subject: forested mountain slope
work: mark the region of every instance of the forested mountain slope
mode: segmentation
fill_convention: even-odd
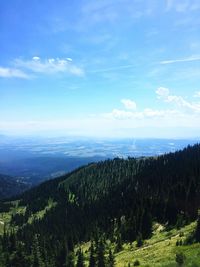
[[[73,250],[75,245],[83,241],[97,239],[101,236],[119,244],[119,242],[133,241],[139,238],[145,239],[151,236],[153,221],[169,225],[182,225],[195,219],[200,205],[200,145],[194,145],[183,150],[154,158],[141,158],[117,159],[91,164],[81,168],[67,175],[51,181],[46,182],[35,188],[21,195],[20,202],[15,202],[19,211],[14,213],[10,212],[11,216],[9,228],[14,227],[15,231],[12,235],[16,243],[21,245],[20,254],[24,261],[23,266],[33,266],[36,246],[40,252],[37,257],[48,266],[66,266],[66,259]],[[2,240],[2,248],[5,254],[9,249],[9,254],[16,253],[17,249],[14,245],[9,248],[8,244],[11,237],[7,232]]]

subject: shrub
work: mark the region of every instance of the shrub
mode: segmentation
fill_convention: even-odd
[[[141,247],[143,245],[143,241],[142,236],[139,232],[139,235],[137,236],[136,243],[137,241],[136,245],[137,247]]]
[[[179,266],[183,266],[184,263],[186,258],[184,254],[181,252],[177,253],[176,254],[176,261],[178,265]]]
[[[139,266],[140,264],[139,260],[135,260],[133,265],[135,266]]]
[[[186,237],[184,244],[185,242],[185,245],[190,245],[194,243],[194,233],[190,233],[192,234],[188,235],[187,239]]]

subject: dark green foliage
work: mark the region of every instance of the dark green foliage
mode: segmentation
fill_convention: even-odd
[[[32,267],[44,267],[44,265],[41,253],[39,244],[38,237],[39,236],[35,235],[33,240],[32,255]]]
[[[137,243],[136,244],[137,247],[141,247],[143,245],[143,241],[141,233],[139,233],[136,240]]]
[[[98,244],[97,253],[97,267],[105,267],[105,260],[104,253],[105,253],[104,249],[104,245],[102,239],[101,239]]]
[[[195,238],[196,242],[200,242],[200,209],[198,212],[197,226],[196,227],[195,234]]]
[[[84,259],[83,254],[80,248],[78,251],[77,262],[76,267],[84,267]]]
[[[179,266],[183,266],[184,263],[186,258],[184,254],[181,252],[176,254],[176,258],[175,258],[178,265]]]
[[[39,186],[28,191],[21,195],[19,204],[26,207],[25,214],[13,213],[11,222],[13,227],[18,226],[16,233],[6,232],[0,239],[0,258],[4,267],[9,265],[12,258],[21,258],[31,262],[28,266],[62,267],[69,264],[73,264],[73,260],[68,257],[78,243],[91,240],[99,240],[99,236],[103,236],[99,242],[96,241],[95,258],[99,267],[105,265],[105,253],[102,239],[109,239],[116,242],[116,250],[120,252],[124,241],[132,242],[137,239],[138,246],[142,246],[143,240],[151,236],[152,228],[152,219],[161,223],[168,223],[169,227],[174,226],[180,227],[186,221],[190,221],[197,218],[197,211],[200,206],[200,145],[196,145],[177,152],[153,158],[139,158],[117,159],[91,164],[59,178],[44,183]],[[46,212],[44,217],[39,219],[35,218],[31,224],[27,222],[31,216],[47,207],[50,198],[56,204]],[[197,229],[195,233],[195,240],[199,240],[200,219],[198,219]],[[1,203],[0,208],[8,209],[7,203]],[[23,244],[22,250],[18,251],[19,244]],[[81,265],[81,254],[79,260]]]
[[[178,214],[177,218],[177,222],[176,225],[177,229],[179,229],[184,226],[186,222],[183,214]]]
[[[117,236],[116,242],[115,253],[116,253],[122,250],[122,243],[121,236],[119,233]]]
[[[109,253],[107,262],[107,266],[110,267],[114,267],[115,265],[115,261],[114,256],[111,249],[109,249]]]
[[[183,241],[181,240],[177,240],[176,242],[176,246],[182,246],[183,245]]]
[[[152,217],[150,213],[151,212],[145,211],[142,217],[142,227],[141,227],[142,229],[141,230],[143,238],[145,239],[151,236],[152,230]]]
[[[67,267],[74,267],[73,254],[71,253],[69,253],[67,257],[66,266]]]
[[[24,253],[23,248],[21,245],[19,245],[14,252],[13,254],[12,252],[9,263],[12,267],[19,267],[23,266],[24,267],[28,267],[30,266],[30,262],[29,260]],[[39,265],[37,266],[39,267]]]
[[[194,243],[195,241],[194,233],[193,233],[189,235],[188,235],[184,242],[185,245],[190,245]]]
[[[95,267],[95,262],[96,264],[95,257],[94,245],[92,241],[90,248],[90,254],[89,263],[89,267]]]
[[[133,265],[135,266],[139,266],[140,264],[139,260],[135,260]]]

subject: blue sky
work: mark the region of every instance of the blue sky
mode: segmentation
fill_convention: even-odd
[[[200,133],[200,0],[79,0],[75,1],[63,0],[58,1],[48,0],[38,1],[13,0],[13,1],[0,1],[0,132],[6,134],[66,135],[108,137],[199,137]]]

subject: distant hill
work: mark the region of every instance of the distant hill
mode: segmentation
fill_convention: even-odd
[[[9,176],[0,174],[0,199],[8,198],[12,196],[15,196],[21,193],[27,189],[28,189],[28,185],[20,181],[16,180],[13,178]]]
[[[13,209],[8,212],[5,219],[8,227],[18,229],[15,237],[9,235],[2,240],[4,255],[8,255],[6,251],[19,258],[19,253],[25,261],[31,261],[27,265],[23,262],[22,266],[35,266],[34,261],[39,260],[45,265],[53,267],[58,266],[66,266],[66,260],[74,250],[78,246],[83,242],[94,240],[96,244],[96,249],[102,249],[102,243],[108,240],[118,253],[124,243],[137,241],[137,246],[142,246],[143,240],[152,236],[153,221],[168,227],[168,229],[179,228],[196,219],[200,203],[200,145],[196,144],[177,152],[155,157],[121,159],[117,158],[87,165],[59,178],[46,182],[24,193],[18,198],[19,202],[12,202]],[[19,252],[17,244],[24,244]],[[13,239],[15,244],[7,245]],[[80,250],[78,258],[82,258]],[[12,264],[13,256],[10,260]]]
[[[102,158],[96,157],[87,158],[75,157],[66,157],[48,156],[28,157],[31,155],[27,155],[27,158],[18,159],[17,156],[8,153],[5,160],[0,160],[0,173],[5,173],[9,176],[21,177],[21,181],[31,184],[33,186],[37,185],[42,182],[46,180],[54,178],[60,176],[64,173],[67,173],[81,166],[85,165],[90,162],[98,161]],[[4,153],[1,151],[2,155]]]

